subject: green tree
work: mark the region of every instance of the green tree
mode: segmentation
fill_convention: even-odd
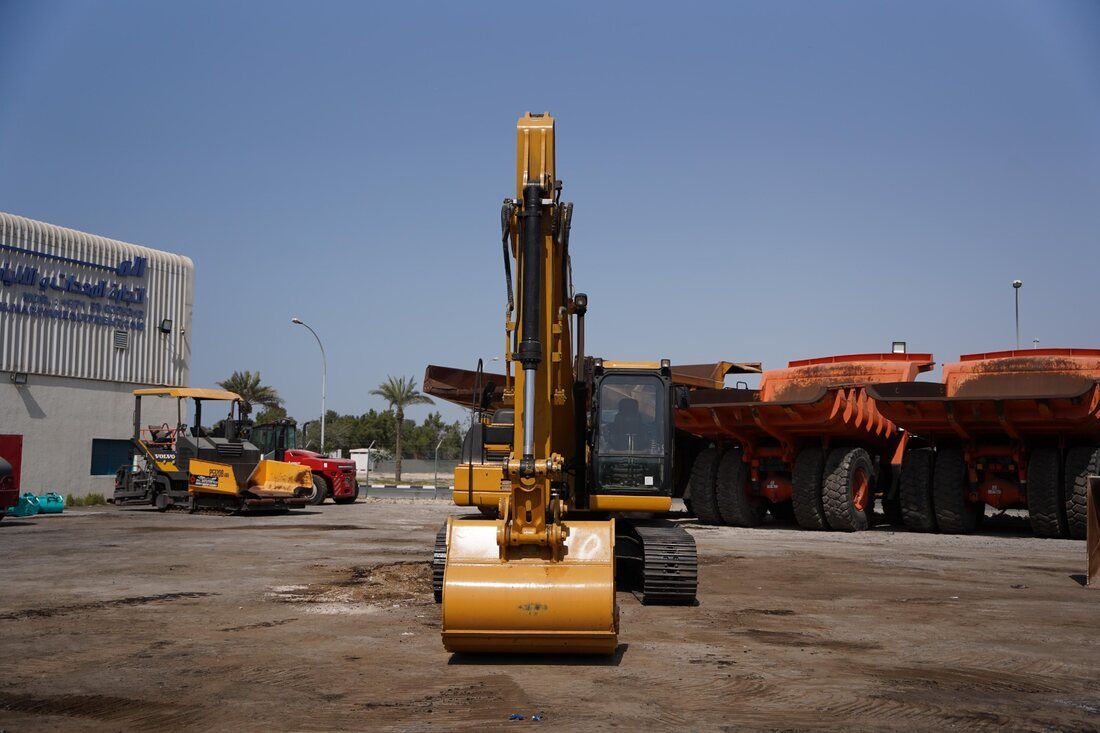
[[[445,459],[456,459],[460,458],[464,437],[464,431],[462,425],[457,421],[444,428],[443,435],[444,439],[440,451],[441,457]]]
[[[238,394],[248,406],[262,406],[270,409],[281,407],[284,402],[274,387],[262,384],[260,372],[241,371],[234,371],[229,378],[218,383],[221,388]]]
[[[401,462],[402,456],[401,443],[404,426],[404,411],[406,407],[418,404],[432,404],[432,400],[418,390],[415,377],[404,377],[396,378],[389,376],[386,381],[377,388],[371,391],[372,395],[380,396],[388,402],[395,418],[395,442],[394,446],[395,466],[395,480],[399,483],[401,479]]]
[[[287,412],[283,407],[278,406],[274,407],[266,407],[258,412],[254,422],[258,425],[279,421],[287,418]]]

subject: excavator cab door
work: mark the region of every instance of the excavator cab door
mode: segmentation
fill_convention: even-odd
[[[591,492],[599,494],[670,496],[672,483],[672,423],[671,410],[672,388],[670,376],[659,369],[625,369],[601,371],[597,369],[592,410]]]

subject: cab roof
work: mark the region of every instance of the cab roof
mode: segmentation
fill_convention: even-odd
[[[180,398],[189,398],[199,400],[218,400],[231,401],[242,400],[238,394],[225,390],[218,389],[196,388],[163,387],[159,388],[147,388],[137,389],[132,392],[136,396],[162,396]]]

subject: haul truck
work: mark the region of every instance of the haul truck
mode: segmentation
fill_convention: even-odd
[[[927,532],[968,533],[980,525],[987,505],[995,509],[1027,509],[1036,536],[1086,538],[1088,476],[1100,473],[1100,349],[1047,348],[970,354],[944,366],[941,383],[884,383],[867,388],[882,413],[914,436],[905,454],[901,472],[900,495],[903,520],[908,529]]]
[[[690,392],[688,404],[674,411],[677,428],[713,442],[694,458],[688,496],[696,516],[705,523],[755,527],[770,512],[777,521],[795,520],[804,529],[858,531],[870,527],[876,498],[882,498],[887,516],[899,521],[893,480],[906,437],[878,411],[866,388],[877,382],[911,381],[934,365],[931,354],[881,353],[834,356],[789,362],[788,368],[765,371],[758,389],[703,389]]]
[[[252,423],[247,418],[247,407],[239,395],[225,390],[186,388],[148,388],[135,390],[133,449],[135,460],[118,470],[112,502],[116,504],[151,504],[162,511],[174,508],[209,509],[227,512],[265,510],[282,510],[305,505],[314,484],[308,468],[279,461],[263,459],[259,449],[244,437]],[[142,425],[142,399],[167,398],[176,400],[176,424]],[[213,428],[202,427],[204,405],[211,402],[230,404],[225,417]],[[192,407],[194,425],[186,425],[188,401]]]

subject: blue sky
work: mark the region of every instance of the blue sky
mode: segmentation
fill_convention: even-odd
[[[529,13],[522,4],[147,2],[0,0],[0,210],[189,255],[197,265],[191,382],[206,386],[235,369],[259,369],[301,420],[318,414],[319,357],[312,336],[289,321],[298,314],[320,332],[329,354],[329,407],[349,413],[383,405],[367,393],[389,374],[421,375],[428,362],[466,367],[501,353],[504,296],[499,251],[499,202],[513,192],[514,120],[525,111],[551,111],[558,119],[558,170],[574,210],[574,282],[590,295],[589,352],[613,358],[671,358],[676,361],[759,360],[776,367],[793,358],[885,349],[896,338],[949,362],[964,352],[1009,348],[1014,342],[1011,280],[1022,277],[1022,341],[1100,347],[1100,2],[1080,1],[628,3],[561,3]]]

